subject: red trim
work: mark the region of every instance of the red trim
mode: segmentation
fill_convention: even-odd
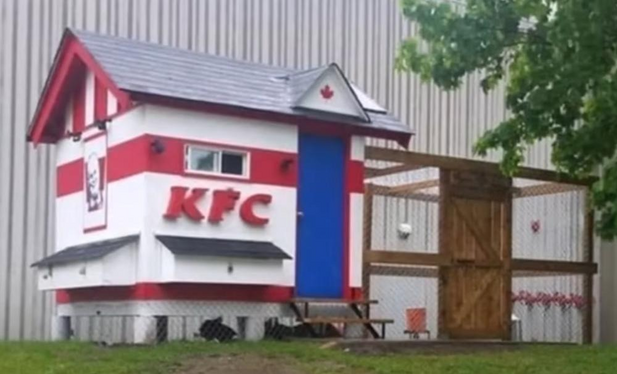
[[[214,180],[225,180],[240,183],[250,183],[293,187],[297,186],[297,155],[293,153],[227,145],[216,143],[194,142],[190,140],[149,135],[144,135],[108,148],[107,153],[107,184],[115,181],[145,172],[149,172],[176,175],[183,175],[189,178],[200,178]],[[191,173],[184,172],[184,148],[187,143],[208,145],[221,148],[242,150],[250,153],[250,178],[239,178]],[[70,166],[77,161],[83,163],[82,159],[58,166],[57,171],[57,196],[62,196],[83,190],[83,184],[75,184],[75,166]],[[160,154],[153,153],[150,148],[150,144],[156,138],[163,142],[166,151]],[[286,161],[290,161],[289,167],[285,168],[280,166]]]
[[[119,89],[89,52],[68,29],[64,34],[50,74],[29,129],[28,137],[35,145],[42,142],[51,143],[55,142],[64,135],[64,111],[67,101],[74,90],[77,82],[83,83],[86,69],[92,71],[101,84],[111,91],[118,100],[119,108],[124,110],[131,106],[130,96]]]
[[[348,189],[349,193],[364,193],[364,162],[360,161],[348,159],[347,166],[347,177],[349,184]]]
[[[108,173],[108,178],[107,182],[110,183],[138,174],[145,172],[150,170],[148,157],[150,153],[149,144],[149,137],[144,135],[113,146],[109,147],[107,151],[108,161],[107,167]]]
[[[96,121],[106,119],[108,115],[107,110],[107,88],[99,77],[95,77],[94,92],[94,120]]]
[[[71,131],[74,133],[82,133],[86,126],[85,110],[86,100],[86,80],[84,79],[79,83],[72,101],[72,126]]]
[[[62,106],[58,102],[66,100],[68,94],[71,90],[69,72],[73,77],[79,74],[83,76],[83,64],[75,58],[75,49],[74,44],[65,36],[56,57],[52,74],[48,79],[43,96],[39,102],[37,109],[30,128],[30,138],[35,145],[46,139],[42,139],[43,131],[49,121],[54,120],[59,122],[65,119],[59,111]]]
[[[187,300],[192,301],[209,300],[232,301],[273,302],[289,302],[294,292],[292,287],[256,285],[212,284],[182,283],[170,283],[166,284],[154,283],[139,283],[133,286],[105,286],[60,290],[56,290],[56,302],[60,304],[80,302],[142,300]]]
[[[293,153],[246,147],[210,142],[195,141],[186,139],[148,135],[140,141],[146,142],[140,146],[146,149],[145,156],[149,157],[147,171],[166,174],[183,175],[188,177],[231,181],[239,183],[251,183],[295,187],[297,183],[297,155]],[[249,178],[230,177],[214,175],[201,174],[185,171],[184,161],[186,144],[193,144],[233,150],[239,150],[249,153]],[[155,138],[163,142],[166,151],[160,154],[153,154],[149,149],[151,143]],[[291,167],[284,170],[281,166],[285,160],[291,160]],[[135,154],[135,150],[130,144],[126,153]]]
[[[83,231],[83,233],[89,233],[98,231],[103,230],[107,228],[107,224],[103,224],[105,225],[96,226],[88,228],[84,228]]]
[[[362,300],[364,297],[363,292],[363,288],[361,287],[354,287],[352,288],[351,289],[351,299],[354,300]]]
[[[59,197],[67,195],[84,189],[84,163],[82,158],[74,161],[58,166],[57,170],[56,189],[56,196]]]
[[[198,111],[245,118],[249,118],[294,125],[298,125],[301,130],[316,133],[320,133],[325,135],[340,136],[356,135],[386,139],[397,141],[402,146],[407,148],[412,135],[413,134],[383,129],[350,125],[343,122],[321,120],[303,117],[295,115],[271,112],[267,111],[220,104],[209,103],[173,98],[158,95],[135,92],[130,92],[131,98],[136,101],[147,102],[159,105],[188,110]]]
[[[164,166],[158,171],[176,174],[184,175],[190,177],[241,182],[245,182],[265,184],[295,187],[297,184],[297,154],[294,153],[238,146],[212,142],[199,141],[168,137],[164,138],[151,135],[151,139],[157,138],[163,140],[167,150],[163,155],[158,157],[158,165]],[[209,175],[186,171],[184,168],[184,154],[186,145],[193,145],[225,149],[228,150],[237,150],[245,152],[249,154],[249,173],[248,178],[240,177],[228,177],[220,175]],[[289,166],[285,170],[282,166],[285,162],[289,162]],[[156,155],[151,159],[156,160]],[[166,154],[170,152],[171,156]]]
[[[343,271],[342,277],[343,279],[343,298],[349,299],[353,296],[350,287],[350,229],[350,195],[352,191],[352,174],[353,170],[351,156],[351,137],[349,136],[344,139],[345,145],[345,153],[346,157],[345,166],[345,183],[343,201]]]

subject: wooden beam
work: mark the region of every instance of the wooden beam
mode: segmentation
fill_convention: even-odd
[[[411,193],[425,189],[439,186],[439,180],[435,179],[436,180],[427,180],[414,182],[406,184],[389,187],[390,192],[395,193],[393,194],[400,193]]]
[[[437,278],[438,274],[438,269],[434,267],[401,266],[375,265],[370,265],[368,268],[371,275],[394,276],[408,277],[427,278]]]
[[[393,276],[407,277],[428,278],[436,279],[439,273],[439,269],[435,267],[402,266],[380,265],[370,265],[367,269],[370,275]],[[512,278],[546,277],[565,276],[574,275],[570,273],[548,272],[538,271],[517,271],[512,273]]]
[[[392,187],[380,185],[372,185],[373,189],[373,194],[375,195],[389,197],[393,197],[410,199],[436,203],[439,202],[439,195],[435,194],[418,193],[410,192],[401,192],[391,191]]]
[[[398,164],[400,165],[391,166],[383,168],[377,168],[365,167],[364,172],[365,177],[370,178],[385,176],[393,174],[405,172],[412,171],[424,168],[423,166],[414,165],[408,164]]]
[[[541,277],[551,277],[553,278],[557,276],[579,276],[579,274],[566,273],[556,272],[531,271],[530,271],[515,271],[517,272],[512,272],[512,277],[514,278],[518,278]]]
[[[552,183],[544,183],[540,184],[531,186],[515,188],[514,190],[513,197],[516,198],[532,197],[548,195],[570,192],[577,191],[583,191],[584,187],[577,185],[566,184]]]
[[[364,263],[371,263],[393,264],[404,265],[433,266],[445,266],[450,265],[450,260],[443,255],[436,253],[410,252],[378,250],[369,250],[364,253]]]
[[[527,271],[550,272],[574,274],[593,274],[597,273],[597,263],[581,262],[559,261],[547,260],[522,259],[516,258],[518,259],[512,259],[512,271]]]
[[[431,167],[454,170],[465,170],[485,173],[500,174],[502,173],[498,164],[496,163],[443,156],[376,147],[368,146],[365,151],[365,155],[366,159],[378,160]],[[598,178],[590,177],[581,179],[569,177],[565,175],[549,170],[525,167],[520,167],[514,177],[580,185],[589,185],[595,182]]]

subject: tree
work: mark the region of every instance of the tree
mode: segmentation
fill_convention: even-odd
[[[549,138],[552,145],[552,162],[560,172],[577,177],[585,177],[602,168],[602,175],[593,187],[592,201],[599,214],[597,229],[602,237],[610,239],[617,235],[617,0],[469,0],[457,10],[449,3],[433,0],[402,0],[403,15],[419,25],[418,37],[403,40],[397,58],[397,69],[419,73],[424,80],[432,80],[443,89],[456,89],[468,73],[479,71],[482,75],[481,87],[487,92],[503,79],[506,84],[506,105],[511,114],[508,119],[483,135],[474,145],[474,152],[483,157],[492,149],[503,150],[501,169],[512,176],[523,159],[526,148],[542,139]]]

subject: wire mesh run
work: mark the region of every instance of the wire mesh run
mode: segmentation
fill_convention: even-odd
[[[150,302],[133,302],[133,308],[136,313],[120,315],[114,313],[126,306],[119,303],[107,303],[103,306],[90,305],[65,306],[61,312],[65,317],[58,317],[59,334],[62,338],[83,341],[96,342],[103,345],[130,344],[153,344],[171,341],[206,341],[225,342],[238,340],[285,339],[293,337],[300,337],[307,335],[306,327],[299,324],[285,305],[281,304],[249,303],[209,303],[174,301],[152,301]],[[92,314],[84,314],[84,307],[92,310]],[[99,309],[95,312],[92,307]]]
[[[514,188],[512,222],[513,239],[512,244],[513,258],[521,258],[570,261],[585,261],[586,241],[585,223],[587,188],[580,186],[537,181],[515,178],[514,183]]]
[[[380,301],[374,308],[374,316],[394,319],[394,323],[388,327],[388,337],[396,338],[434,339],[448,336],[451,311],[451,295],[445,294],[444,278],[457,271],[440,271],[440,269],[461,269],[459,275],[478,270],[477,279],[490,280],[492,268],[494,281],[503,282],[502,286],[492,289],[510,290],[501,297],[509,304],[502,326],[507,326],[503,338],[521,341],[579,343],[591,342],[593,337],[593,278],[596,268],[593,258],[593,213],[588,211],[588,182],[561,183],[559,176],[549,171],[523,168],[522,173],[533,177],[507,179],[500,175],[498,165],[387,149],[369,149],[366,176],[365,232],[364,243],[365,254],[364,281],[366,296]],[[469,293],[461,302],[483,298],[491,282],[477,282],[477,288],[462,287]],[[453,221],[443,213],[461,215],[459,221]],[[409,333],[410,330],[426,330],[425,334]],[[475,307],[458,307],[467,313]],[[490,257],[492,248],[497,256]]]

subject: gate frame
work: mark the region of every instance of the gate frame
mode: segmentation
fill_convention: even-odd
[[[370,299],[370,274],[386,274],[388,269],[396,269],[399,275],[418,275],[409,273],[406,269],[398,269],[386,265],[433,266],[439,269],[452,265],[450,259],[441,253],[407,252],[371,248],[372,238],[373,196],[402,197],[441,204],[441,196],[423,193],[423,189],[439,186],[439,179],[411,183],[392,187],[366,183],[364,196],[363,277],[363,293],[366,300]],[[584,223],[583,261],[565,261],[512,258],[510,273],[515,271],[549,275],[562,274],[583,276],[583,296],[587,304],[583,312],[583,343],[590,345],[593,341],[593,278],[599,267],[594,261],[594,211],[590,207],[590,198],[588,193],[585,202],[586,212]],[[367,146],[365,150],[365,161],[372,160],[396,163],[396,165],[383,168],[365,167],[365,177],[370,178],[427,168],[476,172],[503,176],[498,163],[443,156],[386,148]],[[574,178],[550,170],[527,167],[520,167],[512,177],[548,182],[540,185],[519,188],[513,187],[512,199],[553,194],[584,189],[589,191],[590,187],[597,179],[596,177]],[[443,311],[439,305],[438,325],[442,327]],[[510,340],[508,333],[504,340]],[[428,275],[432,270],[425,270]]]

